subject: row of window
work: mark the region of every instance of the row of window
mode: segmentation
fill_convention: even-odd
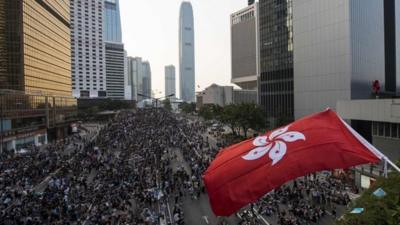
[[[377,122],[373,122],[372,125],[372,132],[373,136],[385,137],[389,138],[393,138],[400,139],[400,124],[390,123]]]

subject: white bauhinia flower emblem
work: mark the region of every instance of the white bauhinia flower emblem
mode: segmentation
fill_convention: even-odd
[[[262,157],[269,152],[269,156],[272,161],[272,165],[274,165],[282,159],[286,153],[287,149],[286,142],[294,142],[300,140],[306,140],[305,136],[301,132],[291,131],[287,132],[289,128],[289,126],[282,128],[277,130],[271,133],[269,137],[267,136],[261,136],[256,138],[252,143],[257,147],[241,158],[248,160],[254,160],[258,159]]]

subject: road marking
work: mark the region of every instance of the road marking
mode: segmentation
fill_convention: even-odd
[[[254,210],[252,211],[256,214],[257,218],[264,222],[266,225],[270,225],[270,224],[264,217]]]
[[[173,225],[174,224],[173,219],[171,215],[170,206],[169,207],[169,202],[167,199],[166,203],[167,201],[167,207],[170,219],[171,224]]]
[[[201,217],[204,219],[207,224],[209,224],[208,217],[206,216]]]

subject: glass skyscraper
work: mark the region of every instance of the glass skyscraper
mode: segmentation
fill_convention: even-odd
[[[106,82],[107,96],[110,98],[119,99],[123,99],[125,96],[125,64],[126,62],[125,57],[124,46],[122,42],[122,38],[121,23],[119,5],[119,0],[105,0],[104,5],[104,38],[105,44]]]
[[[285,0],[281,1],[271,0],[260,0],[259,5],[260,48],[260,81],[259,83],[260,103],[266,111],[266,116],[271,119],[270,122],[277,121],[274,125],[278,125],[288,122],[293,119],[294,113],[293,78],[293,17],[292,4],[293,0]]]
[[[107,42],[111,42],[122,43],[122,34],[121,23],[119,5],[119,0],[105,0],[105,13],[104,28],[105,26],[104,33],[104,40]]]
[[[193,11],[192,6],[190,2],[182,2],[180,10],[179,29],[179,51],[180,73],[180,97],[183,101],[188,102],[195,102],[195,71],[194,40]]]

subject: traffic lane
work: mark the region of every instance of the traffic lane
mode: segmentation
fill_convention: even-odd
[[[196,200],[191,199],[190,197],[186,197],[183,202],[183,206],[185,221],[186,224],[191,225],[216,225],[219,221],[212,211],[209,202],[207,194],[201,194],[200,198]],[[236,225],[241,221],[234,215],[224,219],[230,224],[228,225]]]

